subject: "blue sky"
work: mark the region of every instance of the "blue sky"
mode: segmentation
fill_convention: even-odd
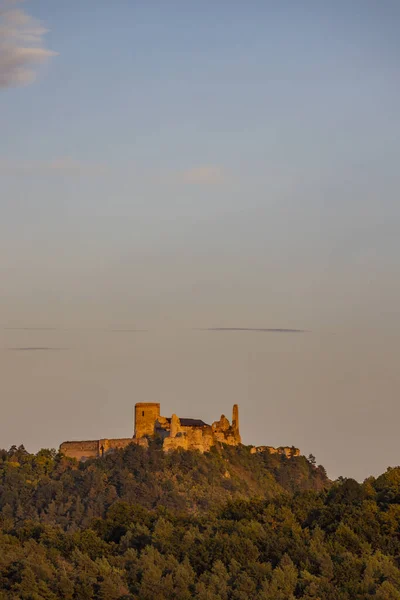
[[[262,167],[269,158],[289,165],[301,157],[310,164],[347,158],[365,145],[365,138],[378,137],[377,143],[396,118],[398,86],[398,21],[400,9],[396,2],[285,3],[254,2],[251,9],[242,3],[180,2],[97,2],[58,4],[31,0],[24,6],[50,29],[45,45],[59,53],[40,75],[39,81],[31,87],[7,92],[5,99],[7,144],[3,151],[19,159],[23,155],[49,159],[56,155],[111,162],[134,161],[142,167],[168,166],[179,168],[206,161],[238,166]],[[18,124],[11,116],[18,114]]]
[[[2,325],[85,326],[133,325],[156,330],[199,327],[287,327],[344,335],[346,340],[361,332],[384,355],[393,396],[400,387],[391,359],[399,339],[400,205],[399,201],[400,107],[400,3],[396,0],[246,2],[98,0],[61,2],[32,0],[13,6],[3,2],[8,10],[19,9],[36,29],[35,45],[42,51],[40,64],[24,65],[34,70],[29,85],[25,75],[17,82],[6,58],[27,43],[14,40],[10,48],[10,18],[0,31],[0,313]],[[359,370],[377,362],[374,355],[360,355],[342,405],[369,392],[370,382],[360,379]],[[327,348],[325,339],[312,350],[317,370]],[[308,392],[297,381],[292,390],[306,402]],[[319,380],[322,394],[334,372]],[[27,346],[37,346],[36,340],[26,340]]]
[[[185,211],[161,176],[184,174],[187,170],[204,169],[204,177],[217,170],[224,174],[225,188],[209,186],[208,191],[188,189],[191,216],[206,218],[231,211],[270,209],[275,186],[293,184],[291,202],[300,204],[309,219],[323,219],[323,227],[332,228],[331,211],[342,213],[341,226],[346,224],[345,207],[355,219],[363,214],[363,196],[368,189],[390,187],[383,200],[386,210],[398,219],[398,210],[390,192],[398,181],[396,156],[399,142],[398,23],[400,8],[397,2],[280,3],[254,2],[251,8],[241,2],[226,3],[96,2],[64,4],[33,0],[24,4],[25,11],[40,19],[50,31],[44,38],[46,47],[59,53],[38,71],[38,78],[31,86],[2,90],[0,156],[11,162],[78,163],[89,171],[93,166],[110,168],[106,184],[91,175],[82,184],[83,198],[70,199],[77,182],[61,186],[58,178],[44,176],[45,164],[16,181],[2,173],[5,184],[17,196],[25,186],[40,197],[35,201],[47,211],[47,203],[68,203],[71,211],[95,213],[97,206],[120,216],[152,212],[128,196],[123,182],[134,175],[134,185],[147,187],[153,209],[184,219]],[[118,192],[110,199],[110,188]]]
[[[400,220],[398,159],[400,142],[399,95],[399,4],[395,1],[313,2],[253,2],[250,7],[240,2],[84,2],[61,3],[33,0],[15,6],[48,29],[35,41],[45,51],[58,53],[32,68],[35,78],[29,85],[3,85],[1,90],[0,185],[2,209],[0,231],[10,317],[25,321],[24,310],[16,307],[27,290],[36,297],[29,281],[31,273],[39,294],[42,284],[57,289],[59,298],[74,294],[89,273],[97,294],[103,294],[103,280],[111,278],[124,290],[126,278],[136,277],[146,304],[146,295],[154,296],[157,278],[166,295],[205,278],[209,269],[216,271],[210,278],[230,280],[229,291],[248,285],[250,303],[256,294],[290,326],[309,327],[312,316],[305,305],[313,296],[315,283],[327,274],[334,289],[368,289],[367,273],[358,283],[359,269],[371,264],[380,274],[389,295],[400,257],[399,226]],[[281,310],[283,300],[258,283],[265,278],[282,287],[282,297],[290,296],[300,312]],[[319,325],[336,309],[329,290],[319,301],[329,311],[321,314]],[[246,297],[238,320],[263,319],[263,312],[246,311]],[[298,278],[311,290],[297,299]]]

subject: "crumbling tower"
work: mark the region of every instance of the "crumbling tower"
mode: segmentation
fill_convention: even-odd
[[[239,413],[238,404],[234,404],[233,406],[232,421],[232,427],[239,435]]]
[[[135,406],[135,414],[134,437],[137,439],[147,436],[153,436],[155,432],[155,423],[160,415],[160,403],[137,403]]]

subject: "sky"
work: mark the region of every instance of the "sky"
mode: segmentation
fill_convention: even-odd
[[[400,417],[400,168],[400,3],[396,0],[246,2],[99,0],[56,2],[50,0],[0,1],[0,395],[1,401],[0,448],[23,442],[30,451],[57,446],[66,439],[130,436],[134,402],[160,401],[162,414],[199,417],[209,422],[230,413],[233,402],[240,405],[242,438],[246,444],[295,445],[327,468],[329,475],[363,478],[400,464],[397,423]],[[267,332],[255,329],[294,329],[300,332]]]

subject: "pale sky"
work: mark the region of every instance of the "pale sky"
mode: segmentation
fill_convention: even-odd
[[[400,153],[400,3],[396,0],[211,2],[114,0],[0,2],[0,396],[1,400],[0,447],[23,443],[32,451],[71,439],[125,436],[132,434],[132,410],[136,401],[159,401],[164,415],[198,416],[209,422],[230,413],[233,402],[240,404],[241,430],[244,443],[299,446],[305,454],[313,452],[332,478],[342,474],[360,479],[399,464],[398,427],[400,416],[400,172],[398,164]],[[301,329],[305,333],[277,333],[242,331],[204,331],[217,327]]]

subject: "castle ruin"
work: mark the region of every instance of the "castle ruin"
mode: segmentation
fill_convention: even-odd
[[[124,448],[133,443],[148,448],[149,440],[159,438],[162,443],[163,450],[167,452],[174,449],[197,450],[202,453],[207,452],[214,446],[219,443],[235,446],[241,445],[241,438],[239,428],[239,411],[237,403],[233,405],[232,424],[224,415],[210,425],[200,419],[192,418],[179,418],[175,413],[170,417],[160,416],[160,403],[135,403],[134,430],[133,437],[112,439],[103,438],[98,440],[80,441],[65,441],[60,446],[60,452],[69,457],[82,461],[92,458],[99,458],[112,451]],[[252,446],[250,450],[251,454],[264,453],[281,455],[288,459],[299,456],[300,452],[298,448],[283,446],[276,448],[269,446]]]
[[[222,443],[234,446],[241,444],[241,439],[239,429],[239,412],[237,403],[233,406],[232,423],[222,414],[220,420],[213,422],[211,426],[200,419],[186,418],[180,418],[174,414],[170,417],[164,417],[160,415],[160,403],[136,403],[135,408],[135,415],[134,434],[132,438],[107,439],[84,441],[69,441],[61,443],[60,450],[66,456],[80,460],[85,460],[89,458],[98,458],[113,450],[124,448],[132,443],[148,447],[148,441],[157,437],[161,439],[164,451],[180,448],[187,450],[198,450],[203,453],[208,451],[217,443]]]

